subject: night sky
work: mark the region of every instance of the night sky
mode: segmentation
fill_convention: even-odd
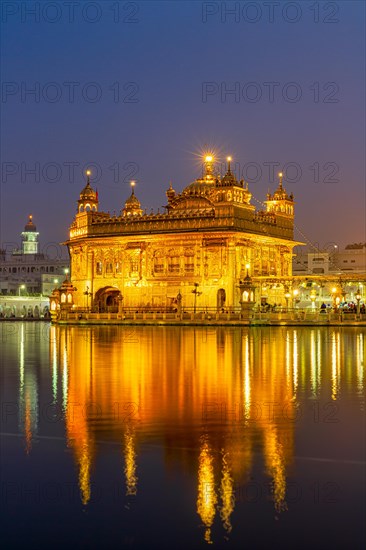
[[[106,0],[98,2],[2,2],[2,116],[1,241],[4,248],[18,240],[29,213],[33,213],[43,248],[47,243],[65,241],[76,207],[77,196],[86,182],[82,171],[91,165],[93,176],[92,185],[98,188],[101,211],[119,212],[130,192],[129,179],[136,179],[136,193],[147,213],[166,204],[165,192],[171,179],[176,191],[180,191],[201,173],[200,155],[207,151],[215,152],[220,172],[226,155],[233,155],[237,175],[248,181],[256,207],[277,185],[270,172],[285,171],[284,186],[295,194],[295,238],[322,247],[332,242],[342,246],[348,243],[365,241],[365,5],[363,1],[327,2],[227,2],[173,1],[119,2]],[[225,13],[225,8],[237,8],[236,14]],[[33,6],[37,13],[27,13]],[[26,173],[36,167],[36,174]]]

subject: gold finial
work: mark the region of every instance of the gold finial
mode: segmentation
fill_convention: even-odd
[[[212,154],[209,154],[205,156],[205,176],[207,176],[212,175],[213,171],[213,167],[212,164],[214,160],[214,158]]]
[[[91,170],[87,169],[89,170],[86,170],[87,180],[87,185],[90,185],[90,180]]]
[[[279,185],[282,189],[282,183],[283,173],[281,172],[280,171],[278,175],[279,177]]]
[[[131,188],[132,192],[133,195],[134,193],[134,188],[136,184],[137,183],[133,180],[131,180],[130,183]]]
[[[227,157],[228,167],[228,173],[232,172],[231,171],[231,163],[232,157],[230,156]]]

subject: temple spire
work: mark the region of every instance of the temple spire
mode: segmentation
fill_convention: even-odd
[[[172,181],[169,182],[169,187],[167,191],[166,190],[166,195],[168,199],[168,202],[172,201],[174,199],[175,195],[175,191],[172,186]]]
[[[282,184],[283,174],[282,172],[279,172],[278,177],[279,175],[279,189],[282,190],[283,188]]]
[[[98,211],[98,192],[93,189],[90,184],[90,179],[91,171],[89,168],[85,173],[87,177],[87,182],[85,186],[82,190],[79,197],[78,204],[78,212],[80,213],[86,211]]]
[[[211,155],[206,155],[205,158],[205,176],[212,176],[213,172],[213,163],[214,157]]]
[[[231,163],[232,157],[230,156],[228,156],[227,159],[228,166],[227,173],[231,175]]]
[[[130,184],[131,188],[131,193],[130,197],[126,200],[125,205],[125,206],[122,211],[122,215],[125,216],[141,216],[143,212],[139,201],[137,197],[135,196],[134,189],[136,182],[131,180]]]

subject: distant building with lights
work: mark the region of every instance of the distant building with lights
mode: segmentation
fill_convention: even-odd
[[[88,307],[95,311],[105,311],[122,303],[124,308],[174,308],[178,301],[185,308],[213,308],[217,310],[239,307],[242,300],[255,300],[254,295],[249,296],[245,281],[260,277],[273,277],[278,281],[283,280],[282,299],[285,304],[286,282],[292,277],[293,246],[301,243],[294,241],[294,196],[285,191],[280,173],[277,191],[267,195],[264,209],[258,211],[251,203],[251,194],[244,180],[238,181],[231,169],[229,156],[226,174],[222,177],[214,173],[213,156],[206,156],[202,175],[178,193],[170,185],[166,193],[167,200],[164,213],[145,213],[136,195],[133,181],[131,194],[117,216],[99,210],[99,197],[90,184],[89,176],[77,202],[77,211],[70,228],[70,237],[67,243],[70,255],[73,295],[70,301],[78,308]],[[275,295],[279,300],[278,288]]]
[[[339,250],[337,245],[331,245],[325,250],[321,250],[314,252],[302,251],[294,257],[293,266],[293,275],[311,274],[315,274],[333,275],[366,273],[366,243],[355,243],[353,244],[348,244],[343,250]]]
[[[7,295],[24,296],[38,294],[49,295],[58,283],[62,281],[66,270],[70,267],[67,259],[58,258],[52,259],[39,252],[39,233],[33,221],[31,214],[21,234],[21,248],[12,250],[9,254],[7,250],[0,250],[0,295]]]

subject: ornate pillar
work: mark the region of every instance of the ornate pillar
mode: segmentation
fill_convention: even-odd
[[[236,249],[235,244],[232,239],[229,239],[227,247],[227,257],[226,276],[225,285],[227,289],[226,303],[228,307],[232,307],[235,302],[236,275]]]
[[[241,306],[241,319],[245,319],[249,320],[252,311],[255,304],[255,287],[247,269],[247,274],[244,280],[239,283],[240,294],[240,298],[239,302]]]
[[[122,294],[119,294],[118,297],[118,314],[121,315],[123,314],[123,299],[124,299]]]
[[[87,258],[87,272],[86,274],[87,280],[85,284],[89,286],[90,288],[90,308],[92,308],[94,304],[94,251],[88,248],[86,252]],[[90,285],[88,285],[88,282],[90,282]],[[104,265],[103,268],[104,270]]]

